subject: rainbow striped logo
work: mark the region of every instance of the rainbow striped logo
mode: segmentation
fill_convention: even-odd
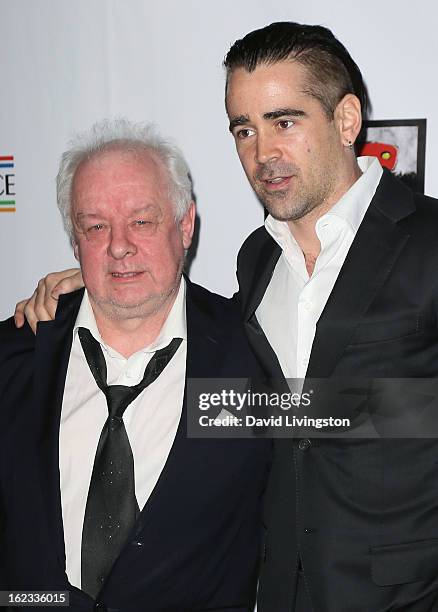
[[[5,212],[16,212],[15,201],[15,175],[14,171],[15,165],[14,160],[14,156],[10,155],[0,155],[0,213]]]

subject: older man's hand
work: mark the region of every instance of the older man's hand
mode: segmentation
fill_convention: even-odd
[[[82,287],[83,283],[81,271],[75,268],[49,274],[39,281],[36,289],[30,298],[20,301],[16,306],[14,316],[15,324],[18,328],[23,326],[26,319],[35,334],[38,321],[48,321],[54,319],[56,311],[59,295],[71,292]]]

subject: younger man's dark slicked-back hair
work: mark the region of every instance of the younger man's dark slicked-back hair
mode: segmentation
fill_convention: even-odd
[[[293,60],[306,67],[308,76],[304,84],[304,92],[319,100],[330,120],[337,105],[344,96],[349,93],[355,94],[360,101],[363,115],[367,113],[368,101],[367,94],[360,70],[346,49],[328,28],[315,25],[304,25],[292,22],[276,22],[248,34],[233,44],[223,62],[227,72],[227,83],[230,75],[236,68],[242,68],[252,73],[260,64],[270,65],[284,60]]]

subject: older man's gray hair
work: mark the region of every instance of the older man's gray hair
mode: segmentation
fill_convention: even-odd
[[[187,211],[192,199],[192,186],[188,166],[180,149],[160,135],[153,124],[135,123],[123,118],[111,120],[104,120],[93,125],[91,129],[74,137],[69,144],[69,148],[63,153],[57,178],[57,203],[63,219],[64,228],[74,243],[74,235],[71,217],[72,191],[73,180],[79,165],[99,153],[111,148],[137,151],[142,150],[153,153],[163,164],[167,171],[169,182],[169,196],[175,207],[175,221],[181,220]]]

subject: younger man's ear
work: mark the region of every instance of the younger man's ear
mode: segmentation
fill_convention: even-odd
[[[335,110],[335,120],[338,124],[342,142],[346,146],[354,143],[361,129],[362,123],[361,105],[359,99],[353,94],[349,93],[344,96],[338,104]]]

